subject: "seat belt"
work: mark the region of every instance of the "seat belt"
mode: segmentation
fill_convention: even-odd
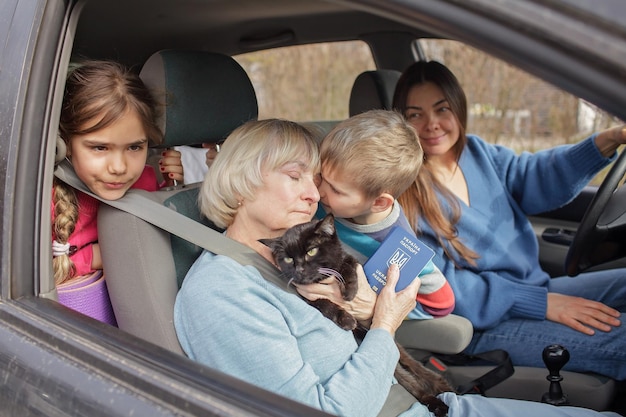
[[[243,265],[249,265],[255,267],[265,279],[286,291],[297,294],[294,288],[289,286],[287,282],[280,278],[278,269],[268,261],[250,248],[225,236],[221,233],[189,218],[147,197],[148,191],[133,189],[129,190],[123,197],[117,200],[105,200],[91,192],[76,175],[72,165],[65,159],[56,168],[55,175],[58,179],[78,190],[108,205],[133,215],[170,233],[188,241],[213,253],[228,256]],[[404,387],[394,383],[386,402],[377,417],[385,417],[396,416],[414,404],[416,400]],[[484,389],[495,384],[490,377],[487,383],[481,376],[470,384],[472,388],[479,387]],[[468,387],[459,387],[468,393],[477,391]],[[483,382],[477,385],[476,381]]]
[[[91,192],[76,175],[72,166],[66,159],[57,165],[54,176],[74,188],[106,204],[130,214],[213,253],[228,256],[241,264],[255,267],[264,278],[284,290],[292,293],[296,293],[295,289],[279,276],[280,272],[274,265],[250,248],[225,236],[221,233],[189,218],[151,199],[147,196],[150,192],[143,190],[131,189],[121,198],[117,200],[105,200]]]
[[[493,366],[491,370],[484,374],[464,384],[460,385],[455,389],[458,394],[476,394],[485,395],[485,392],[513,375],[515,371],[511,358],[507,351],[499,349],[479,353],[471,354],[458,353],[453,355],[435,354],[430,358],[435,358],[450,366],[466,366],[486,364]],[[427,366],[429,369],[438,371],[432,367]]]

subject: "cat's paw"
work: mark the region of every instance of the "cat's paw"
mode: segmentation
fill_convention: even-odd
[[[345,311],[343,309],[337,313],[336,322],[342,329],[347,330],[354,330],[357,326],[357,321],[352,315]]]
[[[333,321],[336,325],[345,330],[354,330],[357,325],[356,319],[349,313],[327,299],[316,299],[318,300],[308,301],[311,305],[315,307],[327,318]]]
[[[422,404],[426,405],[429,410],[437,417],[447,417],[449,408],[448,405],[438,398],[433,396],[429,396],[419,400]]]

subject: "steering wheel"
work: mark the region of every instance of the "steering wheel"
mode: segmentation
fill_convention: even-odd
[[[569,276],[575,276],[592,266],[620,258],[626,255],[626,186],[617,187],[626,172],[626,151],[622,151],[618,158],[600,186],[585,213],[567,253],[565,265],[566,271]]]

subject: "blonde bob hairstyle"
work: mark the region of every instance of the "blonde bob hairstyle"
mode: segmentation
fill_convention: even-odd
[[[207,174],[201,188],[199,200],[202,213],[219,227],[226,228],[232,224],[240,204],[245,200],[254,200],[256,190],[263,185],[263,173],[275,170],[291,162],[302,163],[304,168],[318,174],[320,165],[318,144],[313,133],[305,127],[295,122],[276,119],[268,119],[259,121],[249,121],[232,132],[225,141]]]

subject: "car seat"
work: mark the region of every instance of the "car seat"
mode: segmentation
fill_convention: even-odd
[[[200,248],[149,224],[134,216],[101,203],[98,216],[99,238],[108,290],[119,328],[170,350],[182,353],[173,326],[173,306],[180,282],[200,252]],[[164,135],[163,148],[181,145],[223,141],[232,130],[247,121],[257,117],[258,109],[254,89],[245,71],[234,59],[225,55],[201,52],[165,50],[154,54],[145,63],[140,74],[145,83],[165,106],[160,122]],[[182,186],[146,194],[152,199],[209,226],[215,228],[200,212],[196,202],[200,184]]]
[[[173,327],[173,307],[176,293],[188,269],[201,252],[201,248],[123,211],[102,203],[98,214],[99,240],[110,297],[119,328],[175,352],[181,352]],[[253,87],[244,70],[229,56],[204,52],[170,51],[159,51],[147,61],[141,71],[141,77],[148,86],[165,97],[166,109],[163,116],[162,125],[165,135],[164,147],[185,144],[222,141],[231,131],[246,121],[256,118],[258,109]],[[454,315],[415,328],[415,334],[421,335],[418,347],[445,353],[456,353],[468,345],[472,327],[466,319]],[[144,194],[149,198],[208,226],[215,228],[200,212],[196,202],[200,183]]]
[[[188,269],[201,252],[201,248],[144,221],[124,211],[101,203],[98,216],[99,239],[108,289],[119,328],[141,338],[173,351],[182,353],[173,326],[173,307],[176,293]],[[145,63],[140,74],[145,83],[162,97],[166,106],[161,122],[165,138],[163,147],[196,143],[221,141],[234,129],[246,121],[257,117],[258,108],[253,87],[244,70],[229,56],[204,52],[166,50],[157,52]],[[419,347],[444,353],[456,353],[463,349],[470,341],[471,329],[468,320],[455,316],[451,316],[415,329],[415,333],[422,335]],[[199,211],[197,200],[200,183],[144,194],[150,199],[216,229]]]
[[[397,82],[401,75],[400,71],[388,70],[364,71],[355,80],[351,93],[349,107],[349,112],[351,116],[373,109],[391,109],[393,96]],[[615,390],[615,381],[603,376],[562,371],[563,380],[561,384],[573,405],[600,410],[606,410],[611,403]],[[540,401],[544,393],[548,391],[549,385],[546,379],[548,373],[548,369],[516,366],[514,375],[510,377],[486,392],[487,396],[496,397],[522,399],[534,401]],[[446,372],[455,386],[463,385],[492,369],[487,366],[450,366]],[[415,347],[415,333],[412,328],[413,322],[408,320],[398,330],[396,334],[398,341],[408,347],[410,352],[417,358],[423,358],[433,353]],[[536,354],[541,355],[542,351]]]
[[[401,71],[382,69],[378,70],[366,71],[358,75],[354,82],[351,92],[349,102],[349,117],[371,110],[379,109],[388,110],[392,110],[392,103],[395,87],[401,75]]]

